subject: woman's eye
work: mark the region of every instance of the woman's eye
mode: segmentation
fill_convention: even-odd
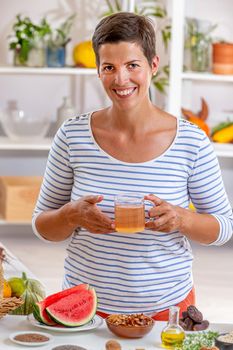
[[[138,67],[139,67],[139,65],[135,63],[131,63],[130,65],[129,63],[129,67],[130,69],[134,69]]]
[[[103,71],[109,72],[113,71],[113,66],[108,65],[108,66],[103,67]]]

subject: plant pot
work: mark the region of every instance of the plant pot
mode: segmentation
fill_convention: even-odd
[[[20,58],[19,52],[15,51],[14,52],[14,66],[26,66],[26,61],[21,61]]]
[[[45,60],[46,62],[45,55],[45,49],[43,48],[32,48],[29,53],[27,63],[26,65],[29,67],[44,67],[45,65]]]
[[[216,43],[212,45],[213,51],[213,67],[212,69],[214,74],[224,74],[229,75],[233,74],[233,44],[229,43]]]
[[[45,66],[45,52],[44,48],[33,48],[29,51],[27,60],[25,61],[20,60],[20,53],[16,51],[14,53],[14,65],[17,66],[36,67],[41,67]]]
[[[65,65],[65,57],[66,55],[65,48],[63,45],[62,47],[54,48],[47,47],[46,53],[47,65],[49,67],[64,67]]]

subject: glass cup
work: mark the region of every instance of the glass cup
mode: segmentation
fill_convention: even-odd
[[[144,196],[140,194],[136,193],[127,193],[123,194],[119,194],[115,196],[115,228],[117,232],[126,233],[131,233],[143,231],[145,227],[145,217],[144,200]]]

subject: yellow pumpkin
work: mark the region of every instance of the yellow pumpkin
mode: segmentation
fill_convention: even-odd
[[[76,66],[88,68],[96,68],[95,55],[92,45],[92,42],[90,41],[85,41],[76,45],[73,50],[73,59]]]

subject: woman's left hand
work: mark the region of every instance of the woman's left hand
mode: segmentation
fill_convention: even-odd
[[[167,233],[178,230],[181,230],[182,222],[182,218],[181,213],[184,209],[177,206],[172,205],[169,203],[152,194],[144,196],[144,199],[150,201],[155,205],[148,212],[150,220],[146,222],[145,228],[156,231],[167,232]]]

